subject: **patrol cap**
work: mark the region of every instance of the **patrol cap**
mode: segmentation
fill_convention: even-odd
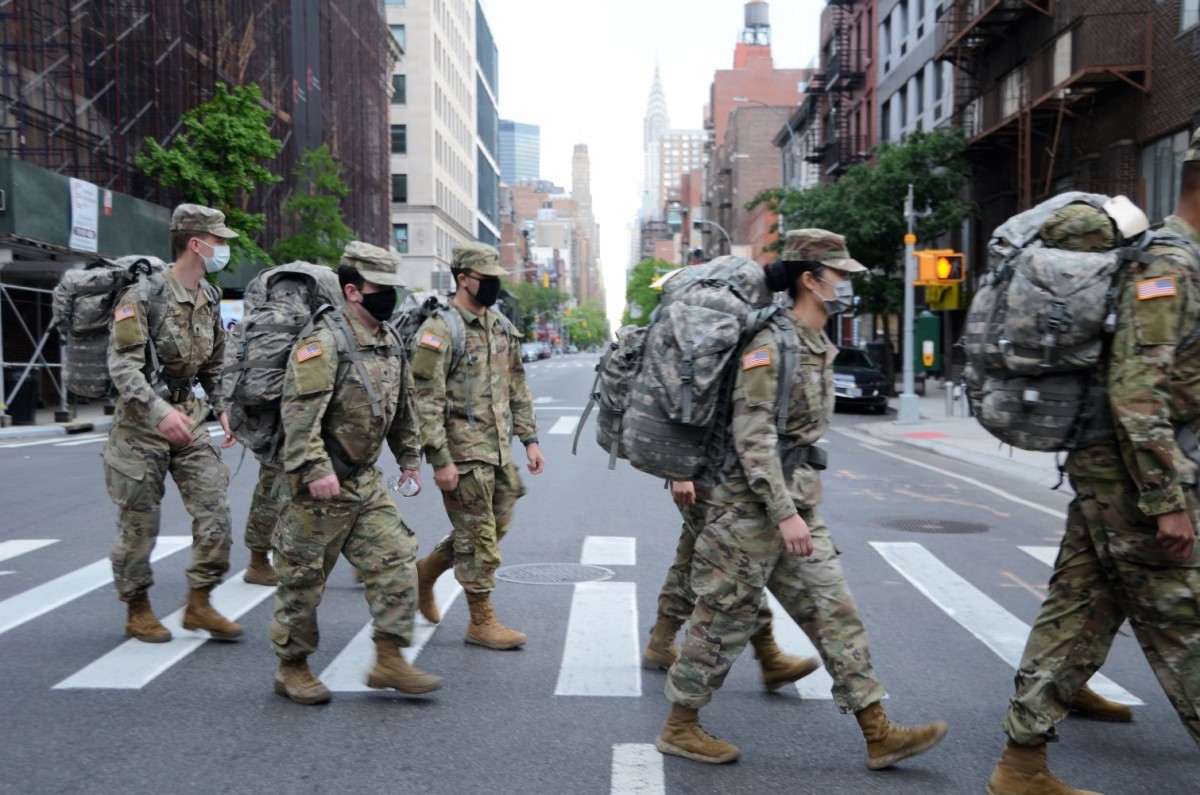
[[[785,238],[785,245],[781,260],[792,262],[817,262],[827,267],[849,274],[865,272],[867,268],[849,256],[844,236],[822,229],[802,229],[787,231]]]
[[[188,203],[177,206],[173,212],[170,227],[170,232],[199,233],[207,233],[223,239],[233,239],[240,235],[225,225],[225,214],[215,209],[201,205]]]
[[[1192,137],[1189,147],[1184,156],[1184,162],[1200,162],[1200,128],[1197,128]]]
[[[453,251],[452,268],[459,270],[470,270],[482,276],[503,277],[509,275],[500,264],[499,253],[497,249],[487,244],[476,242],[470,242],[456,246]]]
[[[360,241],[352,241],[345,246],[340,264],[357,269],[366,281],[383,286],[404,287],[402,278],[396,272],[399,264],[398,257],[385,249]]]

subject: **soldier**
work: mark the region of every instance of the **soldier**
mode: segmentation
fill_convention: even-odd
[[[692,614],[696,600],[690,581],[692,555],[698,535],[704,526],[704,517],[710,494],[709,488],[689,481],[670,483],[671,494],[683,518],[683,526],[674,561],[669,570],[658,599],[658,611],[642,661],[643,667],[652,670],[667,670],[679,658],[674,637]],[[764,595],[758,612],[755,633],[749,638],[761,667],[763,683],[768,692],[773,692],[810,674],[821,666],[817,657],[798,658],[783,653],[776,643],[772,631],[772,614]]]
[[[210,604],[210,593],[229,569],[231,522],[227,498],[229,474],[206,428],[210,404],[225,433],[224,448],[235,443],[217,389],[223,362],[225,335],[219,309],[219,292],[204,281],[205,274],[222,270],[231,258],[227,241],[237,237],[218,210],[185,203],[174,210],[170,226],[175,262],[162,275],[161,289],[146,295],[137,284],[121,294],[114,309],[108,352],[108,366],[118,397],[112,427],[103,454],[107,490],[118,507],[118,536],[111,558],[118,597],[128,605],[126,633],[144,642],[169,642],[172,633],[155,618],[147,594],[153,583],[150,558],[160,527],[161,502],[168,472],[176,482],[187,511],[192,516],[193,556],[187,574],[190,590],[182,623],[185,630],[207,629],[213,638],[227,640],[241,636],[243,628],[221,616]],[[196,383],[203,387],[209,402],[198,399],[192,392]]]
[[[1197,380],[1200,362],[1196,317],[1200,314],[1200,250],[1164,241],[1147,249],[1156,259],[1126,265],[1118,290],[1118,323],[1104,367],[1116,440],[1072,452],[1065,463],[1074,493],[1047,598],[1032,629],[1015,679],[1016,689],[1003,724],[1009,741],[986,786],[990,795],[1089,795],[1064,783],[1049,771],[1045,743],[1058,739],[1056,729],[1076,691],[1102,665],[1119,626],[1128,619],[1150,665],[1192,738],[1200,745],[1200,551],[1195,546],[1197,465],[1185,456],[1175,436],[1179,429],[1194,431],[1199,427]],[[1183,162],[1180,200],[1175,213],[1166,219],[1164,227],[1200,246],[1200,130],[1196,131]]]
[[[848,256],[843,237],[817,228],[789,231],[780,264],[770,267],[786,270],[792,304],[793,334],[796,347],[795,386],[784,437],[778,436],[775,421],[780,346],[772,327],[756,335],[741,358],[734,385],[732,431],[736,461],[725,479],[713,488],[706,525],[694,544],[691,576],[696,602],[678,660],[670,669],[665,693],[674,706],[655,744],[659,751],[706,763],[723,763],[738,759],[740,749],[705,732],[698,722],[698,710],[709,702],[755,630],[764,588],[769,588],[815,644],[833,681],[833,698],[842,712],[854,712],[868,746],[868,768],[878,771],[939,744],[948,729],[943,721],[913,729],[892,725],[882,707],[883,687],[875,678],[866,632],[844,577],[831,536],[818,511],[825,454],[816,444],[831,423],[834,405],[832,363],[836,350],[822,330],[830,316],[849,308],[854,294],[849,275],[866,269]]]
[[[269,586],[277,586],[278,577],[269,557],[273,529],[283,510],[283,506],[275,495],[281,470],[269,461],[260,460],[257,484],[254,491],[244,534],[244,541],[251,554],[250,563],[243,576],[243,580],[248,583]]]
[[[324,313],[300,337],[288,362],[280,403],[284,437],[281,458],[285,473],[287,514],[275,527],[273,543],[279,583],[269,636],[280,662],[274,684],[275,692],[304,705],[328,702],[331,692],[310,672],[306,658],[318,648],[317,611],[329,572],[342,554],[362,573],[375,629],[376,662],[365,682],[371,688],[392,688],[412,695],[440,689],[443,680],[410,667],[399,651],[411,643],[416,606],[415,569],[416,542],[382,483],[380,470],[374,466],[386,441],[401,468],[404,481],[411,478],[420,485],[418,425],[412,402],[412,381],[398,337],[386,323],[395,308],[400,281],[395,256],[382,249],[355,240],[346,246],[337,274],[346,300],[338,314]]]
[[[495,616],[489,596],[495,587],[494,573],[502,561],[498,546],[510,527],[514,504],[525,492],[512,456],[511,440],[514,435],[525,445],[528,469],[535,476],[543,471],[544,461],[537,438],[537,425],[521,359],[519,340],[515,327],[493,308],[500,294],[500,277],[505,276],[496,248],[472,242],[455,248],[452,270],[457,286],[450,311],[459,312],[466,327],[466,352],[452,372],[449,322],[435,314],[422,325],[413,342],[412,359],[425,456],[435,469],[435,481],[441,491],[453,532],[417,565],[421,613],[435,625],[441,618],[431,589],[440,575],[452,566],[469,599],[470,619],[464,642],[495,649],[513,649],[524,644],[527,636],[502,624]]]

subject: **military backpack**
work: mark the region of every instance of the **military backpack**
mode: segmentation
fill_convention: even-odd
[[[780,357],[777,426],[781,433],[786,423],[798,351],[790,323],[768,288],[763,267],[742,257],[725,256],[703,265],[685,268],[666,281],[661,302],[645,330],[625,327],[598,366],[592,394],[576,434],[576,440],[593,407],[598,407],[597,441],[610,455],[610,469],[618,458],[624,458],[641,471],[670,480],[711,479],[730,461],[732,392],[740,354],[758,332],[771,326],[779,333]]]
[[[1124,236],[1105,209],[1109,197],[1069,191],[1008,220],[995,230],[989,244],[989,266],[968,309],[963,339],[967,362],[965,373],[968,398],[974,415],[989,433],[1016,448],[1039,451],[1069,451],[1109,440],[1114,435],[1105,385],[1100,366],[1117,323],[1118,289],[1126,263],[1154,261],[1146,248],[1163,243],[1195,249],[1184,237],[1143,224]]]

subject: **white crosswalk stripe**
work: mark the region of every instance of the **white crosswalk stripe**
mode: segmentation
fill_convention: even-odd
[[[884,559],[932,602],[1015,669],[1019,666],[1030,627],[952,570],[920,544],[911,542],[870,542]],[[1096,674],[1089,683],[1093,690],[1108,699],[1131,705],[1142,705],[1143,701],[1100,674]]]
[[[57,543],[57,539],[43,539],[29,540],[15,539],[0,543],[0,561],[2,561],[35,551],[46,546]]]
[[[776,640],[780,647],[790,654],[802,657],[817,656],[818,652],[808,637],[799,626],[787,613],[775,597],[768,591],[769,604],[773,613],[773,630]],[[831,700],[833,681],[824,666],[796,683],[794,687],[802,698],[816,700]]]
[[[170,642],[153,644],[131,639],[66,679],[55,685],[53,689],[141,689],[211,639],[207,633],[183,630],[182,623],[184,610],[180,609],[163,619],[162,623],[174,636]],[[248,584],[242,581],[244,570],[232,576],[211,592],[213,608],[231,620],[237,619],[274,593],[274,588]]]
[[[574,433],[581,416],[573,415],[568,415],[559,418],[547,433],[554,435],[566,435]]]
[[[585,565],[610,566],[636,566],[636,538],[632,537],[602,536],[587,536],[584,541],[581,557],[581,563]]]
[[[1050,566],[1054,566],[1057,558],[1059,548],[1051,546],[1019,546],[1020,549],[1040,561]]]
[[[636,697],[641,696],[641,676],[636,583],[606,581],[577,583],[574,587],[561,665],[555,692],[556,696]],[[593,536],[586,538],[580,561],[586,565],[598,565],[598,558],[636,561],[636,547],[629,549],[628,538]],[[611,565],[628,565],[614,561]]]
[[[663,755],[651,744],[618,744],[613,746],[610,795],[665,795],[666,791],[664,774]]]

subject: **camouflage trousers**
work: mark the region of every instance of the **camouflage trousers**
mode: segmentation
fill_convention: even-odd
[[[253,494],[245,530],[245,546],[253,551],[267,552],[271,549],[273,531],[276,523],[283,514],[283,506],[275,489],[284,487],[276,482],[281,472],[281,468],[260,460],[257,484]]]
[[[329,501],[314,501],[298,478],[289,475],[286,482],[291,497],[282,520],[276,524],[273,537],[274,563],[279,579],[275,600],[275,610],[268,634],[276,654],[283,659],[296,660],[305,658],[317,650],[319,641],[317,610],[323,596],[327,577],[341,554],[362,573],[365,593],[377,637],[394,637],[403,648],[411,643],[417,596],[415,567],[416,539],[401,518],[382,482],[380,471],[374,468],[358,477],[342,482],[339,497]]]
[[[690,577],[697,601],[683,641],[681,655],[668,674],[666,694],[671,703],[697,709],[709,702],[756,629],[764,588],[768,588],[813,643],[833,681],[832,697],[842,712],[857,712],[883,699],[884,690],[874,675],[867,637],[828,530],[815,509],[802,508],[800,512],[809,527],[815,552],[809,557],[787,556],[777,526],[768,518],[761,502],[727,500],[718,488],[708,514],[708,524],[696,540]]]
[[[148,591],[154,582],[149,561],[160,530],[162,500],[168,473],[179,490],[186,511],[191,515],[192,561],[186,573],[190,588],[195,589],[218,585],[230,566],[231,520],[227,497],[229,473],[203,422],[207,407],[194,400],[176,406],[193,418],[192,441],[184,446],[173,446],[153,428],[126,420],[120,404],[102,456],[107,490],[118,509],[117,537],[111,556],[115,584],[120,600],[127,601]]]
[[[1003,724],[1007,736],[1019,744],[1034,745],[1057,739],[1056,724],[1067,715],[1069,703],[1082,685],[1103,665],[1117,630],[1127,618],[1152,669],[1193,740],[1200,744],[1200,545],[1188,561],[1174,560],[1156,540],[1156,520],[1141,512],[1134,482],[1071,477],[1076,497],[1070,506],[1064,535],[1049,587],[1050,592],[1030,633],[1015,680],[1016,689]],[[1190,510],[1194,524],[1198,516],[1193,504]]]
[[[496,466],[475,462],[458,464],[460,479],[456,490],[441,493],[453,531],[435,547],[433,554],[438,555],[447,566],[453,565],[457,580],[467,593],[489,593],[495,589],[495,572],[501,564],[499,544],[510,528],[515,502],[526,493],[515,465]]]
[[[697,538],[705,524],[706,506],[704,498],[708,497],[698,491],[696,504],[679,508],[683,519],[683,525],[674,560],[668,572],[658,598],[658,618],[680,627],[692,616],[696,601],[696,596],[691,583],[692,560]],[[758,613],[754,635],[770,631],[773,617],[764,590]]]

